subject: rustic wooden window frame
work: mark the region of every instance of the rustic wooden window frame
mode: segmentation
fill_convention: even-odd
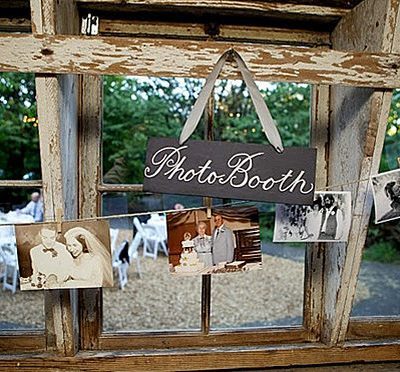
[[[311,299],[304,294],[308,291],[307,285],[311,284],[311,280],[304,280],[303,305],[302,325],[271,327],[246,328],[234,327],[225,330],[211,329],[210,325],[211,293],[211,276],[202,276],[201,295],[201,308],[200,312],[201,322],[201,329],[190,331],[183,330],[154,332],[152,331],[100,332],[99,341],[102,349],[113,349],[122,344],[124,348],[131,347],[150,347],[156,345],[160,347],[201,346],[219,346],[241,344],[245,337],[247,344],[257,344],[295,342],[306,342],[316,338],[304,324],[309,324],[311,317],[309,313],[310,306],[305,303]],[[102,182],[102,172],[100,171],[99,185],[97,187],[99,197],[97,214],[101,215],[101,199],[104,192],[140,192],[144,189],[142,184],[107,184]],[[214,110],[213,100],[211,99],[205,114],[207,118],[208,127],[212,126],[212,117]],[[100,158],[97,165],[102,170],[102,143],[98,143]],[[206,137],[212,137],[212,130],[206,128]],[[103,102],[99,102],[101,108]]]
[[[9,351],[9,345],[13,345],[17,350],[19,349],[33,352],[34,351],[38,351],[45,350],[46,342],[45,333],[45,329],[39,329],[37,330],[0,330],[0,353]],[[18,188],[23,189],[42,188],[42,181],[40,180],[31,181],[19,180],[0,180],[0,188]],[[44,306],[44,298],[43,300],[43,308]]]
[[[279,331],[268,335],[261,332],[218,335],[167,335],[153,334],[148,340],[128,334],[101,336],[101,290],[55,291],[46,294],[46,338],[34,341],[35,335],[18,337],[15,333],[11,338],[13,350],[41,351],[45,344],[46,350],[76,357],[69,359],[70,365],[81,366],[101,360],[103,368],[116,366],[106,359],[111,355],[118,359],[118,363],[146,367],[150,361],[158,361],[171,368],[175,367],[174,357],[184,352],[176,349],[192,346],[222,346],[217,350],[185,352],[191,368],[201,368],[206,359],[209,366],[218,366],[221,358],[225,361],[224,366],[231,368],[295,364],[307,364],[364,360],[395,360],[400,347],[398,318],[348,320],[355,288],[360,256],[356,247],[350,247],[353,263],[343,260],[343,247],[331,251],[320,243],[307,249],[306,284],[312,290],[305,293],[308,315],[304,317],[309,344],[305,343],[303,333],[297,343]],[[37,77],[39,116],[55,125],[43,125],[49,132],[41,138],[42,161],[43,187],[49,200],[46,218],[54,218],[55,208],[63,206],[66,218],[95,216],[99,211],[100,193],[110,186],[100,184],[100,135],[101,112],[99,105],[101,98],[101,82],[98,76],[83,75],[79,77],[53,75],[57,73],[110,74],[130,74],[168,75],[168,66],[139,68],[130,58],[132,44],[138,51],[147,41],[139,38],[81,37],[56,35],[77,33],[76,27],[70,30],[72,22],[65,24],[63,14],[78,18],[73,2],[46,0],[31,0],[33,37],[29,35],[0,36],[0,46],[6,47],[13,43],[12,47],[25,53],[6,59],[0,55],[0,71],[26,71],[40,73]],[[329,105],[329,97],[342,92],[335,84],[376,88],[372,96],[377,137],[382,140],[382,129],[391,96],[390,89],[400,87],[400,79],[397,73],[399,29],[399,6],[388,1],[379,4],[384,11],[385,40],[368,40],[372,46],[360,54],[356,51],[365,49],[361,39],[347,43],[345,35],[351,22],[358,23],[363,37],[370,38],[367,19],[382,15],[374,8],[374,0],[366,0],[364,5],[347,14],[330,38],[335,50],[318,50],[314,48],[283,48],[255,43],[169,40],[148,41],[147,45],[162,51],[164,46],[192,50],[180,55],[189,67],[182,75],[206,76],[215,57],[228,47],[234,46],[250,61],[249,65],[257,80],[302,81],[312,84],[332,84],[332,88],[325,85],[315,85],[313,89],[312,142],[319,149],[318,186],[322,187],[337,180],[330,178],[325,160],[330,150],[327,136],[332,109]],[[79,144],[72,142],[71,154],[77,147],[81,150],[76,164],[65,159],[65,149],[60,142],[60,130],[65,127],[77,131]],[[365,141],[365,157],[360,170],[362,175],[377,161],[379,149],[374,149],[375,137],[370,134]],[[63,197],[68,193],[62,172],[73,175],[77,165],[78,178],[72,181],[71,191],[78,190],[78,198],[70,205],[64,205]],[[104,62],[103,66],[92,67],[86,64],[87,57],[73,50],[74,43],[87,50],[95,49]],[[117,349],[134,349],[138,348],[165,349],[156,355],[142,351],[120,352],[116,354],[75,352],[79,350]],[[299,55],[306,56],[300,69],[287,65],[283,71],[277,71],[282,67],[273,56],[284,51],[294,64]],[[363,72],[358,72],[343,64],[340,72],[328,61],[332,59],[341,60],[348,58],[363,68]],[[0,359],[0,365],[22,361],[32,366],[43,362],[41,358],[16,357]],[[67,103],[57,93],[60,85],[72,88],[78,102]],[[66,106],[78,114],[80,125],[72,118],[64,119],[62,126],[59,114]],[[339,307],[326,302],[326,290],[337,294],[343,302]],[[63,48],[75,52],[75,66],[64,62],[61,52]],[[64,359],[56,357],[47,358],[47,366],[60,366]],[[3,332],[0,336],[0,350],[8,351]],[[339,281],[345,281],[350,288],[335,288]],[[47,110],[43,110],[45,99],[53,103]],[[55,150],[47,147],[50,138],[54,139]],[[376,339],[395,337],[397,341],[376,341]],[[281,346],[268,345],[268,342],[279,343],[289,343]],[[210,48],[208,54],[200,53],[204,47]],[[124,61],[120,61],[114,53],[115,48]],[[346,314],[343,320],[339,319],[343,310]],[[78,310],[81,323],[78,332]],[[263,62],[273,67],[264,69]],[[246,349],[243,341],[253,346]],[[365,68],[370,72],[367,78],[364,74]],[[51,179],[56,179],[59,184],[53,185]],[[362,219],[357,216],[356,223],[362,223]],[[261,59],[251,59],[256,53]],[[337,265],[339,272],[331,272]],[[193,345],[188,344],[188,339],[192,339]],[[324,72],[315,73],[315,68]],[[228,71],[227,76],[236,76]],[[176,348],[171,353],[167,348]],[[45,11],[57,9],[54,13]]]

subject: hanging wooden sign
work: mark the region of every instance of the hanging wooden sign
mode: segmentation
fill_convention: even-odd
[[[179,145],[178,140],[170,138],[152,138],[148,143],[143,189],[150,192],[204,196],[295,204],[312,204],[314,196],[315,182],[316,149],[294,147],[285,149],[282,153],[276,152],[273,146],[212,141],[188,141],[183,145]]]

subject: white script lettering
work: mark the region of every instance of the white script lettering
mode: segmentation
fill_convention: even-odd
[[[219,174],[217,170],[213,169],[213,160],[209,159],[194,168],[185,169],[185,164],[188,155],[183,155],[183,151],[189,146],[171,147],[163,147],[153,154],[150,160],[150,165],[145,168],[144,173],[145,177],[149,178],[153,178],[159,175],[163,175],[169,180],[175,179],[182,182],[190,182],[194,181],[200,184],[207,184],[212,185],[216,183],[222,185],[229,184],[230,187],[237,188],[242,188],[247,187],[251,189],[255,189],[260,188],[264,191],[272,190],[276,185],[276,190],[282,193],[292,193],[297,190],[302,194],[310,194],[314,189],[314,184],[307,182],[304,178],[305,172],[303,169],[296,174],[293,169],[288,169],[286,173],[281,174],[278,178],[270,177],[263,180],[258,174],[254,174],[256,170],[254,166],[254,160],[263,156],[265,152],[257,152],[253,154],[245,153],[237,153],[233,155],[227,160],[226,165],[229,170],[226,174],[224,173]]]

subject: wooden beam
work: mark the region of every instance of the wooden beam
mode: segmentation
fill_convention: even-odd
[[[0,187],[5,187],[24,188],[41,188],[42,186],[42,181],[40,180],[0,180]]]
[[[11,71],[45,73],[108,74],[122,75],[206,77],[221,54],[232,47],[242,55],[256,80],[297,82],[326,85],[335,84],[355,86],[389,88],[400,87],[400,55],[387,53],[344,52],[340,51],[297,47],[269,46],[256,46],[252,44],[219,42],[154,39],[141,39],[106,37],[58,36],[4,35],[0,37],[0,48],[6,52],[0,54],[0,71]],[[238,78],[237,70],[227,67],[225,77]]]
[[[241,330],[223,331],[212,331],[207,334],[196,332],[151,332],[141,333],[135,332],[112,334],[106,333],[101,336],[99,342],[99,348],[103,350],[153,349],[176,348],[214,347],[229,346],[242,346],[245,339],[246,346],[255,345],[301,343],[308,339],[308,332],[302,327],[278,327],[274,329]]]
[[[77,158],[78,98],[77,94],[78,82],[77,77],[65,75],[57,76],[36,76],[36,84],[38,115],[40,122],[39,133],[44,203],[45,209],[45,220],[54,220],[58,209],[63,211],[64,220],[77,217]],[[56,351],[65,355],[74,355],[78,347],[77,290],[53,290],[45,292],[45,302],[47,349]],[[74,2],[67,0],[31,0],[32,24],[32,31],[37,34],[54,34],[65,31],[70,31],[75,17],[72,12]]]
[[[83,75],[81,82],[80,129],[79,160],[79,218],[87,218],[94,217],[99,215],[101,196],[97,189],[97,185],[100,183],[102,171],[101,152],[101,137],[103,110],[103,82],[100,76]],[[85,350],[99,349],[99,337],[102,331],[102,294],[101,289],[95,289],[83,289],[79,291],[80,323],[80,342],[81,348]]]
[[[101,184],[99,185],[98,186],[98,191],[101,192],[143,192],[143,185],[141,184]]]
[[[362,89],[338,87],[331,87],[331,117],[329,159],[329,181],[330,185],[341,184],[357,179],[366,179],[378,172],[382,148],[384,141],[391,98],[391,91],[377,92],[371,89]],[[372,204],[372,193],[367,182],[345,186],[341,189],[351,191],[353,203],[352,214],[352,222],[348,244],[332,244],[326,250],[324,288],[324,306],[322,339],[329,344],[341,343],[345,340],[357,282]],[[400,32],[399,2],[388,0],[381,1],[365,0],[350,13],[339,23],[332,36],[333,48],[347,50],[364,50],[368,52],[399,52],[399,46],[392,44],[396,33]]]
[[[304,314],[303,318],[305,327],[310,330],[312,336],[312,340],[320,340],[322,320],[324,291],[323,286],[323,279],[325,267],[325,243],[307,244],[306,253],[305,279],[304,300]],[[328,179],[327,158],[329,151],[330,97],[330,86],[314,85],[311,90],[310,147],[317,148],[316,177],[316,190],[324,190],[327,184]]]
[[[351,318],[349,325],[348,332],[346,336],[346,340],[364,340],[371,339],[369,340],[386,339],[398,339],[400,336],[400,321],[398,317],[392,316],[394,317],[367,317]]]
[[[36,353],[44,352],[46,347],[46,338],[44,333],[42,329],[42,331],[29,331],[14,331],[10,332],[6,331],[0,331],[0,353],[23,352],[38,352]]]
[[[117,351],[80,352],[74,357],[62,357],[49,354],[29,355],[0,355],[0,368],[8,370],[17,366],[22,369],[71,370],[100,371],[121,370],[125,371],[138,370],[142,371],[149,370],[154,371],[203,370],[260,368],[290,366],[350,363],[358,363],[380,361],[397,361],[400,353],[400,345],[397,341],[392,343],[349,343],[341,347],[330,347],[308,344],[280,345],[273,347],[207,348],[182,350],[178,349],[164,350],[154,349],[150,350],[124,351]]]
[[[29,33],[31,30],[31,23],[29,19],[23,18],[12,18],[0,17],[0,32],[20,32]]]
[[[235,25],[226,25],[222,24],[217,27],[211,36],[205,24],[193,24],[165,22],[102,19],[99,26],[101,35],[139,37],[175,38],[174,39],[182,38],[194,40],[206,40],[210,38],[220,41],[232,41],[249,42],[265,44],[277,44],[311,46],[330,46],[330,35],[328,32],[312,31],[297,29],[291,29],[264,27]]]
[[[289,14],[298,16],[303,15],[310,15],[329,18],[340,18],[350,11],[344,8],[319,5],[315,5],[277,2],[269,1],[227,0],[221,0],[217,1],[213,0],[96,0],[95,2],[91,0],[79,0],[80,5],[88,4],[95,5],[98,10],[102,7],[126,7],[130,6],[139,9],[145,8],[149,10],[153,10],[158,7],[167,7],[171,9],[187,8],[204,9],[212,9],[216,11],[229,10],[236,10],[242,13],[275,14]]]

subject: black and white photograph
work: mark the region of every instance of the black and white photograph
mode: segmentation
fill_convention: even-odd
[[[351,222],[351,192],[316,192],[312,206],[277,204],[276,206],[274,236],[273,241],[276,242],[346,242],[348,238]]]
[[[371,181],[374,199],[375,211],[375,223],[381,223],[400,218],[400,169],[383,173],[382,173],[372,177]]]
[[[63,222],[60,226],[56,223],[47,223],[31,225],[16,225],[15,229],[20,278],[20,284],[21,290],[38,290],[45,289],[78,288],[112,287],[113,283],[112,267],[110,249],[110,237],[108,221],[96,221],[74,222]]]
[[[205,208],[186,211],[173,212],[167,215],[169,261],[170,272],[179,276],[199,275],[245,271],[260,267],[262,261],[259,225],[257,208],[251,207],[235,207],[213,208],[208,216]]]

